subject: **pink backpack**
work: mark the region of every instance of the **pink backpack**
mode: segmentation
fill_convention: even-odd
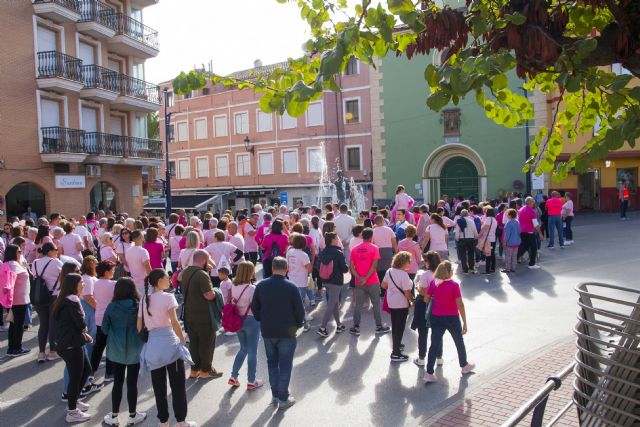
[[[242,329],[244,321],[246,318],[250,309],[250,306],[248,307],[243,316],[241,316],[238,309],[237,304],[246,290],[249,286],[248,284],[243,290],[240,295],[237,299],[230,298],[230,302],[223,306],[221,322],[224,329],[228,332],[236,332]]]
[[[8,309],[12,307],[13,304],[14,288],[17,276],[15,272],[9,267],[9,262],[4,262],[0,267],[0,289],[7,289],[7,292],[0,290],[0,305]]]
[[[334,269],[333,259],[329,263],[325,264],[321,262],[320,261],[319,270],[319,276],[321,280],[327,281],[331,279],[333,275]]]

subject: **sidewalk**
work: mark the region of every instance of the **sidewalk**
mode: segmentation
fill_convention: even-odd
[[[572,361],[575,353],[575,339],[570,340],[552,347],[542,354],[527,362],[522,366],[515,367],[474,391],[462,401],[457,401],[423,421],[422,425],[433,427],[456,427],[497,426],[505,421],[540,388],[544,385],[546,379],[559,371]],[[560,389],[552,392],[547,403],[543,426],[559,412],[571,398],[573,391],[573,382],[574,376],[572,372],[563,382]],[[578,427],[578,421],[574,406],[554,425],[560,427]],[[518,425],[525,426],[530,426],[531,414]]]

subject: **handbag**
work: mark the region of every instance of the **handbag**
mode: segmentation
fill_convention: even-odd
[[[117,280],[116,281],[122,277],[126,277],[127,275],[126,271],[122,262],[118,262],[114,270],[113,280]],[[127,257],[126,256],[126,248],[123,243],[122,245],[123,249],[123,258]]]
[[[492,219],[491,223],[482,243],[477,243],[476,248],[482,252],[485,256],[491,256],[491,245],[487,245],[489,233],[490,228],[493,223]]]
[[[148,342],[149,334],[149,332],[145,324],[144,315],[144,299],[142,299],[141,307],[142,315],[142,327],[138,334],[139,339],[143,342],[146,343]]]

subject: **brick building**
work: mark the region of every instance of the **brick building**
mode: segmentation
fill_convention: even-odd
[[[156,4],[159,0],[108,0],[104,3],[94,0],[36,0],[15,2],[4,8],[0,21],[3,31],[1,46],[2,78],[0,82],[3,98],[0,108],[2,123],[0,127],[0,221],[14,215],[21,216],[30,208],[38,216],[56,211],[75,216],[86,213],[90,209],[110,209],[137,214],[143,207],[143,176],[147,169],[161,165],[162,149],[160,142],[147,139],[147,114],[158,110],[159,100],[159,86],[144,81],[144,61],[159,54],[157,32],[142,23],[144,7]]]
[[[369,68],[353,58],[338,84],[344,89],[338,94],[326,91],[321,99],[311,104],[307,112],[298,118],[262,112],[259,106],[260,95],[250,90],[241,90],[214,85],[209,81],[205,88],[185,96],[173,94],[170,82],[161,83],[161,89],[168,88],[168,110],[171,114],[169,153],[172,178],[173,209],[184,208],[201,210],[240,209],[259,202],[264,204],[283,203],[292,206],[300,199],[306,206],[331,199],[331,189],[319,195],[322,170],[326,170],[326,182],[333,182],[340,170],[348,182],[352,179],[371,201],[371,133],[369,81]],[[257,60],[253,68],[235,73],[235,77],[250,78],[252,72],[262,72],[275,67],[287,67],[287,62],[264,66]],[[162,209],[163,203],[149,203],[148,209]],[[160,136],[164,139],[164,125]],[[164,113],[163,107],[160,111],[161,119]]]

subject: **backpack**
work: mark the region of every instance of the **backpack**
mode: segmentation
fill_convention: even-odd
[[[240,295],[237,299],[230,298],[230,302],[223,306],[221,322],[224,329],[229,332],[236,332],[242,329],[244,321],[248,314],[250,307],[248,307],[243,316],[240,315],[237,305],[238,300],[239,301],[249,285],[247,285],[243,290]]]
[[[272,243],[269,253],[269,259],[272,260],[276,257],[281,256],[283,255],[276,240],[273,240]]]
[[[325,264],[321,262],[320,261],[319,270],[319,276],[323,281],[327,281],[331,279],[333,275],[334,271],[334,265],[333,260],[330,260],[329,263]]]
[[[37,305],[47,305],[52,303],[53,299],[52,295],[58,284],[58,278],[54,284],[53,290],[49,290],[43,277],[43,275],[52,260],[49,260],[41,272],[39,274],[34,264],[35,276],[32,283],[30,297],[32,304]]]
[[[14,288],[17,276],[15,272],[11,269],[8,262],[4,262],[0,267],[0,289],[7,289],[7,292],[0,292],[0,305],[8,309],[12,307],[13,303]]]

